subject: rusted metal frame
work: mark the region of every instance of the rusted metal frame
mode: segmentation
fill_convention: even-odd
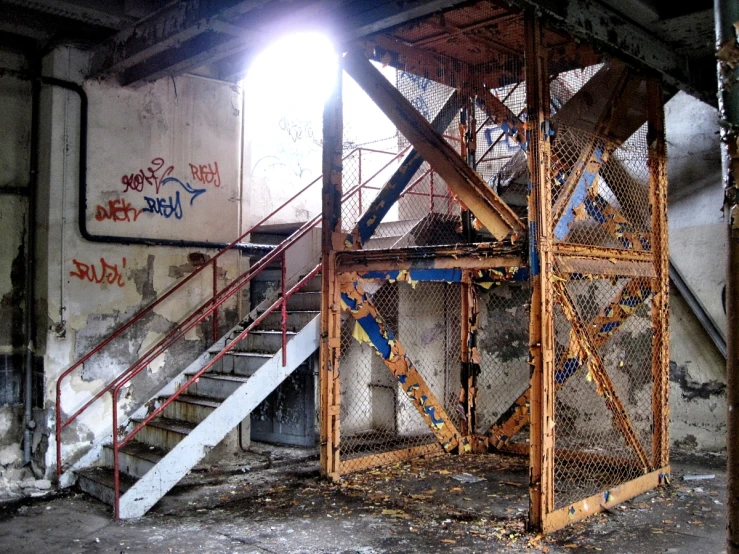
[[[577,279],[601,279],[647,277],[654,278],[656,275],[652,261],[612,259],[574,256],[556,256],[558,273],[563,277]]]
[[[611,260],[618,260],[644,262],[652,262],[653,258],[650,252],[613,248],[598,246],[571,244],[559,243],[555,243],[553,247],[555,255],[559,257],[566,256]]]
[[[652,251],[656,275],[655,284],[655,295],[652,305],[652,364],[653,386],[652,404],[653,414],[653,435],[652,454],[655,467],[664,466],[669,463],[669,310],[669,258],[667,234],[667,191],[666,144],[664,125],[664,109],[662,88],[657,80],[650,78],[647,82],[647,103],[648,125],[647,135],[651,222],[653,240]]]
[[[586,148],[582,151],[563,186],[554,204],[553,213],[554,234],[557,239],[563,240],[569,231],[569,227],[575,220],[574,210],[579,206],[587,202],[588,194],[596,185],[599,175],[600,168],[617,145],[599,138],[607,135],[611,127],[628,106],[628,99],[622,94],[630,79],[630,70],[625,66],[616,66],[613,70],[620,71],[617,81],[605,106],[606,107],[589,138]],[[562,171],[564,164],[555,159],[554,164]],[[627,219],[619,214],[620,218]],[[612,207],[612,211],[618,211]]]
[[[440,456],[446,453],[437,441],[435,443],[402,449],[350,459],[341,461],[341,475],[352,472],[356,472],[401,462],[423,456],[427,458]]]
[[[355,244],[360,247],[370,239],[387,213],[396,202],[406,188],[413,177],[422,166],[424,159],[415,149],[411,149],[398,168],[372,202],[367,210],[360,218],[350,236]],[[459,95],[455,90],[445,102],[438,114],[433,119],[431,124],[437,132],[443,133],[454,118],[459,107]]]
[[[644,233],[637,231],[634,225],[616,208],[597,193],[595,184],[587,193],[584,203],[587,214],[598,223],[604,226],[609,235],[625,248],[636,250],[650,250],[652,239],[650,232]]]
[[[476,268],[485,269],[503,267],[522,267],[521,258],[522,248],[519,244],[509,245],[502,243],[478,243],[435,246],[421,246],[391,249],[365,250],[345,250],[337,254],[336,267],[342,272],[355,271],[363,272],[378,270],[393,270],[461,268]]]
[[[415,269],[378,270],[359,272],[362,279],[406,282],[415,287],[415,282],[426,282],[467,283],[476,285],[486,289],[494,285],[517,281],[528,281],[528,267],[519,265],[515,266],[508,266],[503,267],[477,268],[470,268],[464,269],[460,267]]]
[[[511,239],[516,240],[526,232],[523,225],[515,213],[498,195],[494,193],[475,171],[464,162],[454,150],[396,88],[392,86],[359,50],[352,50],[346,54],[344,61],[346,70],[439,175],[446,182],[448,186],[475,215],[497,240]]]
[[[477,83],[478,87],[485,83],[491,88],[495,88],[502,83],[508,83],[522,80],[523,75],[506,70],[501,67],[510,67],[509,60],[510,56],[506,56],[506,64],[495,64],[495,69],[485,71],[487,67],[480,67],[463,61],[445,54],[440,54],[409,45],[402,41],[386,35],[379,35],[369,40],[360,43],[367,57],[420,77],[433,80],[459,90],[465,93],[472,88],[473,83]]]
[[[644,469],[649,471],[653,466],[651,460],[644,449],[638,437],[631,421],[606,370],[605,365],[595,344],[580,319],[576,308],[563,282],[558,280],[553,285],[560,306],[565,317],[570,324],[574,335],[577,340],[579,349],[583,351],[589,361],[589,368],[598,393],[603,399],[612,416],[614,425],[622,434],[627,446],[633,450]]]
[[[618,293],[585,327],[590,336],[595,347],[600,349],[636,310],[652,296],[650,279],[643,277],[628,282]],[[507,446],[510,439],[529,422],[529,413],[531,392],[528,388],[516,400],[498,419],[486,433],[488,446],[500,450]],[[577,345],[571,343],[569,348],[558,359],[555,371],[555,387],[557,391],[584,364],[587,358]]]
[[[530,131],[528,164],[531,182],[528,199],[529,221],[529,265],[531,277],[531,304],[529,320],[529,345],[531,372],[531,407],[529,475],[529,526],[535,529],[543,529],[547,516],[554,507],[554,326],[553,322],[554,304],[552,285],[553,257],[552,251],[551,200],[551,145],[546,128],[549,124],[550,106],[548,52],[543,46],[543,34],[540,21],[528,11],[525,15],[525,38],[527,122]]]
[[[340,475],[340,384],[339,368],[340,348],[341,302],[335,267],[336,250],[342,250],[345,240],[334,240],[341,235],[342,173],[343,119],[342,70],[340,62],[337,83],[324,108],[322,165],[323,169],[321,231],[322,259],[321,300],[321,325],[319,363],[319,376],[320,462],[322,474],[336,481]]]
[[[589,497],[559,509],[549,514],[542,530],[545,533],[551,533],[570,524],[581,520],[591,515],[604,511],[609,511],[617,505],[668,482],[670,478],[671,470],[669,465],[655,470],[603,492]]]
[[[445,451],[450,452],[458,448],[464,449],[465,442],[444,409],[442,405],[431,391],[396,337],[384,321],[370,297],[363,289],[360,277],[355,273],[339,273],[338,280],[341,291],[341,301],[365,332],[376,351],[400,385],[404,392],[423,418]]]
[[[480,271],[481,275],[477,282],[491,282],[498,284],[502,282],[524,280],[528,279],[528,271],[520,256],[511,255],[507,256],[503,255],[486,257],[462,256],[457,259],[453,257],[425,258],[414,260],[404,260],[396,258],[395,251],[381,251],[373,251],[387,254],[386,259],[380,256],[359,260],[355,263],[346,260],[336,269],[343,272],[351,271],[360,273],[363,278],[376,279],[381,275],[386,276],[396,275],[400,272],[410,272],[409,278],[414,281],[442,281],[446,282],[457,281],[461,271],[465,269],[474,269]],[[457,272],[454,274],[446,274],[450,271]]]
[[[461,367],[460,376],[461,382],[459,402],[464,414],[463,426],[461,432],[465,438],[468,451],[476,430],[475,420],[476,416],[476,389],[477,377],[480,371],[481,359],[477,344],[477,331],[479,320],[478,293],[472,282],[472,272],[466,271],[462,280],[461,289],[460,332],[461,346],[460,357]]]
[[[456,37],[479,29],[488,27],[492,24],[501,22],[501,20],[513,20],[521,17],[521,13],[517,12],[511,12],[506,10],[496,15],[479,22],[463,27],[458,27],[445,22],[444,26],[440,24],[435,24],[431,18],[424,20],[424,23],[431,24],[443,32],[439,34],[410,43],[413,47],[427,46],[443,40],[448,40]]]

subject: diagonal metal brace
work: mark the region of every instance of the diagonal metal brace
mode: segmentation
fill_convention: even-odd
[[[587,326],[588,332],[596,348],[601,348],[636,310],[654,294],[648,278],[638,278],[629,281],[616,296]],[[530,422],[530,391],[528,387],[487,431],[488,443],[493,448],[502,449],[517,432]],[[572,341],[567,349],[558,359],[555,372],[555,385],[557,389],[564,385],[579,369],[586,361],[585,353]]]
[[[469,167],[461,157],[395,87],[394,88],[358,49],[347,53],[344,59],[345,69],[439,175],[464,204],[490,232],[498,240],[509,238],[516,240],[525,234],[526,229],[516,214],[498,195],[494,193],[473,169]]]
[[[381,190],[357,223],[351,235],[358,236],[359,247],[366,243],[370,238],[423,163],[424,159],[417,150],[412,149],[406,156],[398,168]],[[455,89],[450,95],[437,115],[433,118],[431,125],[439,133],[443,133],[455,117],[460,107],[458,94]]]
[[[645,471],[651,470],[651,462],[640,441],[629,417],[606,370],[605,365],[592,339],[579,318],[575,307],[562,281],[558,281],[552,284],[564,315],[570,323],[581,348],[588,357],[591,373],[598,392],[604,399],[606,406],[611,412],[614,424],[622,434],[628,447],[633,449]]]
[[[365,332],[376,351],[436,437],[445,451],[450,452],[462,443],[461,435],[404,350],[402,346],[384,321],[370,297],[363,289],[359,275],[353,272],[338,274],[342,302]]]

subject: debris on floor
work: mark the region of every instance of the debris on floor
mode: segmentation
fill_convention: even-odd
[[[302,461],[291,465],[231,475],[215,485],[177,487],[143,519],[115,523],[108,507],[82,494],[70,493],[50,499],[38,499],[0,506],[0,551],[8,553],[38,551],[65,553],[108,552],[338,554],[401,554],[417,552],[451,552],[455,554],[545,552],[549,554],[574,552],[601,552],[608,554],[651,552],[688,552],[719,553],[724,551],[726,473],[724,459],[687,457],[673,461],[674,484],[647,493],[546,537],[525,530],[528,507],[527,458],[493,455],[469,455],[413,460],[346,476],[337,484],[320,478],[317,461]],[[713,473],[716,478],[696,484],[678,479],[684,475],[699,475]],[[464,473],[482,480],[467,482],[456,479]]]

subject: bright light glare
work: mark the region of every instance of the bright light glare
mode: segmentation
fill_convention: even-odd
[[[320,110],[335,85],[337,70],[337,55],[331,42],[327,36],[314,32],[303,32],[283,36],[265,48],[254,60],[248,72],[245,84],[247,102],[253,102],[256,109],[269,109],[276,106],[281,110],[293,113]]]

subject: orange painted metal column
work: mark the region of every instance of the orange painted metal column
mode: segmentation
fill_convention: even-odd
[[[320,391],[320,461],[322,473],[335,481],[340,475],[339,433],[340,429],[340,389],[339,372],[341,305],[335,270],[336,242],[341,246],[342,241],[334,241],[334,237],[339,235],[341,227],[343,113],[342,88],[341,84],[343,72],[340,65],[335,88],[325,105],[323,127],[323,176],[322,199],[322,244],[321,319],[319,385]]]

